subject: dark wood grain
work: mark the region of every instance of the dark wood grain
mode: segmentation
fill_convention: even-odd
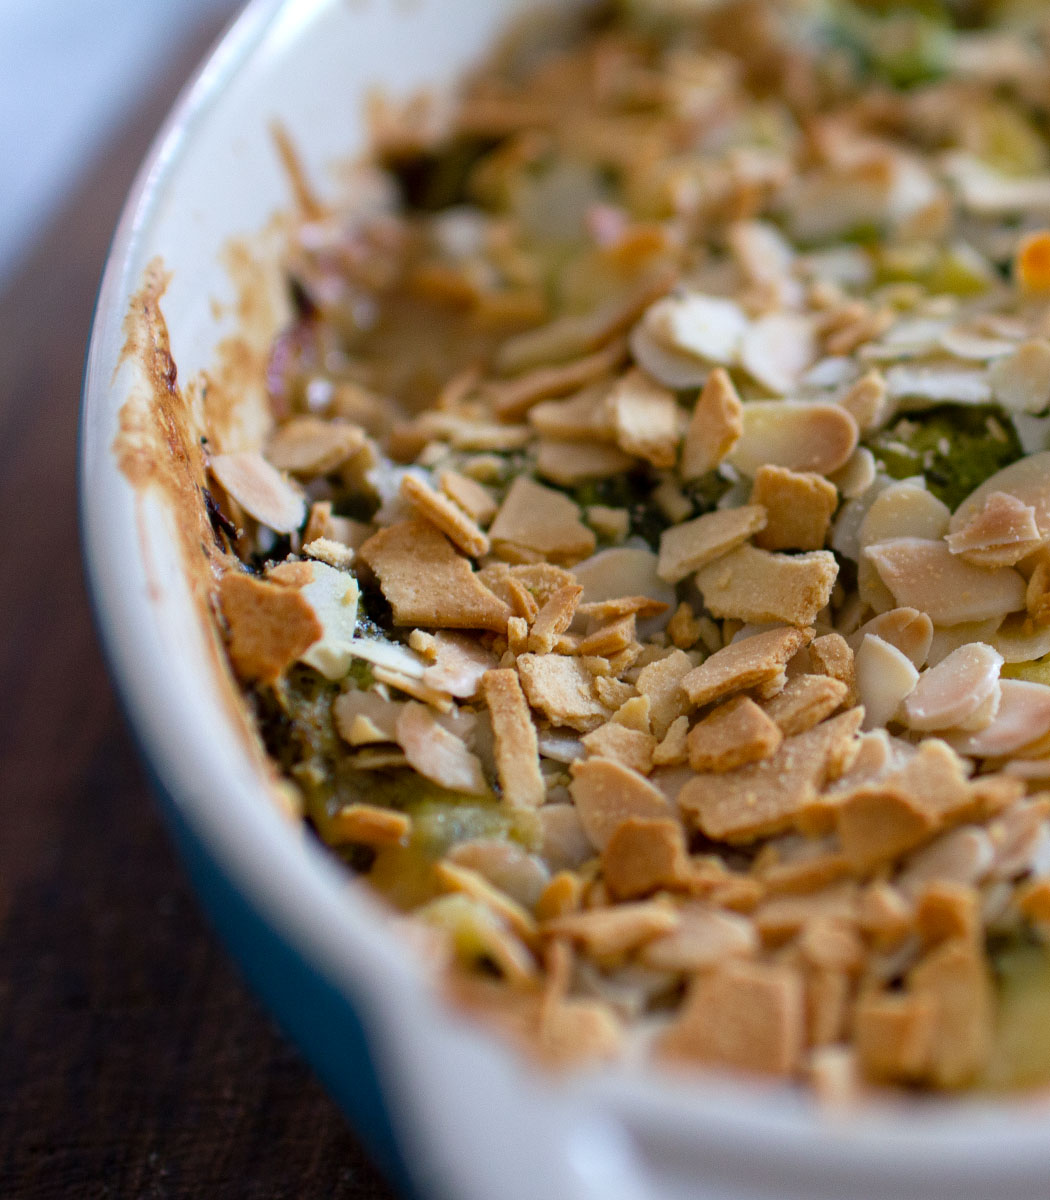
[[[93,300],[108,241],[137,164],[180,83],[217,31],[208,28],[155,85],[152,96],[100,160],[0,299],[0,505],[7,542],[0,582],[0,1197],[17,1198],[319,1197],[392,1200],[392,1194],[298,1056],[248,995],[200,916],[152,806],[98,654],[81,576],[75,510],[75,441],[81,370]]]

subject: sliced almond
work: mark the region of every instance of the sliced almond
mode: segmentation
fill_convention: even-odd
[[[933,623],[927,615],[914,608],[903,607],[888,610],[862,625],[848,639],[855,652],[866,635],[874,635],[893,646],[906,656],[916,668],[923,668],[930,653],[934,635]]]
[[[1008,494],[1034,509],[1036,524],[1042,537],[1050,537],[1050,450],[1026,456],[992,475],[961,504],[951,519],[950,534],[956,534],[971,522],[976,515],[983,510],[991,494],[997,492]]]
[[[512,379],[488,384],[483,392],[498,417],[503,421],[520,420],[538,402],[579,390],[604,376],[617,367],[626,355],[626,345],[621,341],[615,341],[600,350],[564,364],[538,367]]]
[[[903,704],[903,719],[910,728],[920,731],[942,730],[965,725],[991,698],[999,693],[999,673],[1003,663],[1002,656],[986,643],[972,643],[955,650],[934,667],[924,672]]]
[[[950,550],[974,565],[985,567],[1013,566],[1042,545],[1042,538],[1035,520],[1035,509],[1015,497],[1003,492],[992,492],[987,497],[983,507],[968,523],[946,538]]]
[[[864,553],[873,564],[899,606],[912,607],[927,613],[935,625],[948,626],[1007,615],[1025,607],[1025,580],[1012,568],[987,569],[973,566],[952,555],[944,541],[904,537],[869,546]]]
[[[675,465],[680,435],[678,407],[673,392],[652,381],[636,367],[617,380],[606,399],[606,404],[617,445],[627,454],[645,459],[658,469]]]
[[[1026,746],[1050,733],[1050,688],[1042,684],[1012,679],[1004,679],[999,682],[1000,702],[996,715],[985,728],[975,732],[948,735],[946,739],[961,754],[976,757],[1002,757],[1020,752]]]
[[[698,398],[685,434],[679,468],[682,479],[687,482],[697,479],[719,466],[734,448],[743,431],[743,406],[728,374],[724,369],[719,368],[711,372]]]
[[[855,654],[856,682],[859,699],[865,710],[864,730],[882,728],[896,720],[903,701],[912,693],[920,676],[912,662],[897,648],[874,634],[865,634]]]
[[[605,479],[624,474],[632,468],[635,459],[616,446],[592,441],[558,441],[541,439],[537,453],[535,467],[537,474],[546,480],[564,487],[571,487],[589,480]]]
[[[742,367],[764,388],[776,396],[784,396],[796,387],[801,377],[817,358],[817,346],[812,319],[801,314],[781,312],[762,316],[745,331],[740,344],[740,360]]]
[[[914,996],[932,1006],[933,1015],[928,1079],[938,1087],[955,1088],[973,1082],[987,1064],[993,1044],[993,1019],[995,999],[990,971],[979,949],[967,940],[947,941],[934,951],[908,975],[908,984]]]
[[[731,551],[765,527],[767,518],[766,510],[757,504],[706,513],[692,520],[668,528],[661,535],[657,574],[667,583],[675,584],[707,564]]]
[[[405,844],[411,832],[412,824],[410,817],[403,813],[366,804],[357,803],[341,807],[325,824],[325,839],[333,844],[356,844],[368,846],[381,846]]]
[[[441,725],[430,708],[417,702],[407,702],[398,716],[396,728],[397,738],[410,765],[420,774],[447,789],[477,795],[485,795],[489,791],[480,762],[467,748],[463,741]]]
[[[683,714],[686,707],[686,698],[682,688],[683,681],[694,668],[694,660],[677,648],[662,658],[647,665],[639,673],[636,686],[639,693],[650,701],[650,718],[652,733],[659,738],[663,738],[674,721]]]
[[[711,615],[760,624],[784,623],[799,626],[811,625],[818,614],[829,602],[838,572],[838,565],[832,553],[825,551],[814,551],[797,555],[772,553],[746,544],[699,570],[696,582]]]
[[[255,520],[278,533],[291,533],[299,529],[306,517],[306,502],[300,491],[260,454],[248,451],[212,456],[209,460],[209,470],[227,493]]]
[[[679,909],[680,925],[676,930],[647,943],[639,953],[643,964],[655,970],[671,971],[690,975],[719,965],[732,958],[751,958],[758,951],[758,939],[752,923],[744,917],[700,903],[690,903]]]
[[[1009,412],[1022,413],[1043,413],[1050,405],[1050,343],[1042,338],[1024,343],[1012,353],[999,359],[989,370],[989,379],[996,401]]]
[[[434,637],[435,661],[424,669],[422,679],[425,684],[433,689],[446,692],[460,699],[471,699],[478,693],[479,685],[486,672],[496,666],[495,657],[473,639],[461,635],[439,632]]]
[[[614,958],[639,948],[649,942],[676,929],[680,919],[672,907],[660,901],[651,900],[630,903],[557,917],[545,922],[541,930],[545,935],[568,939],[579,944],[585,952],[599,958]]]
[[[752,479],[761,467],[768,465],[784,467],[794,471],[828,475],[845,465],[856,447],[859,434],[856,423],[847,411],[837,405],[791,403],[779,401],[753,401],[743,406],[741,435],[726,461]]]
[[[747,317],[735,302],[723,298],[694,293],[660,299],[647,310],[641,322],[642,329],[661,346],[691,358],[699,364],[728,365],[734,362],[748,325]]]
[[[344,421],[329,420],[307,415],[292,418],[281,425],[270,439],[266,451],[266,456],[270,463],[279,470],[308,476],[325,475],[336,470],[364,447],[367,437],[360,427]]]

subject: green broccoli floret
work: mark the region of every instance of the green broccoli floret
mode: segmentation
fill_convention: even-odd
[[[1013,424],[994,406],[943,405],[902,419],[867,440],[867,444],[887,474],[898,480],[922,474],[930,491],[953,510],[985,480],[1024,455]]]

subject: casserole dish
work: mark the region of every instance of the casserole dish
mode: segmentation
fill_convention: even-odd
[[[128,203],[104,277],[87,368],[81,466],[85,546],[99,622],[115,676],[171,826],[204,901],[251,980],[289,1029],[399,1184],[426,1196],[837,1196],[1033,1196],[1045,1190],[1050,1168],[1042,1114],[1032,1101],[964,1101],[872,1113],[829,1125],[808,1100],[788,1091],[708,1079],[688,1084],[622,1067],[557,1081],[538,1076],[507,1051],[447,1013],[429,993],[407,952],[382,936],[371,899],[283,820],[271,777],[253,747],[188,568],[202,505],[178,467],[187,454],[179,408],[192,394],[186,383],[208,368],[213,396],[275,331],[278,315],[265,304],[265,281],[252,278],[253,309],[238,308],[229,275],[230,239],[256,232],[287,204],[287,182],[271,143],[269,124],[276,117],[291,131],[308,172],[322,181],[331,162],[363,148],[362,100],[377,82],[396,93],[449,80],[472,61],[522,5],[425,1],[410,9],[395,4],[257,3],[249,7],[206,65],[164,129]],[[129,458],[125,404],[136,396],[140,411],[160,416],[168,454]]]

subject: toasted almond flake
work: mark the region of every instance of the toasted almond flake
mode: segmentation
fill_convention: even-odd
[[[512,611],[479,581],[466,558],[458,554],[443,534],[427,522],[410,519],[388,527],[373,535],[359,550],[359,556],[377,575],[384,595],[392,606],[395,624],[409,626],[488,629],[503,633]]]
[[[609,714],[596,697],[594,678],[577,659],[552,654],[544,655],[525,653],[517,658],[517,667],[525,694],[531,706],[541,711],[555,726],[567,726],[585,732],[595,729],[607,719]]]
[[[229,570],[221,578],[218,585],[219,605],[230,632],[228,651],[237,673],[244,679],[272,683],[322,636],[324,629],[313,607],[298,589],[260,580],[238,571]]]
[[[472,639],[461,635],[439,632],[434,639],[435,661],[425,668],[421,677],[424,684],[436,690],[443,691],[460,699],[471,699],[477,694],[480,683],[486,672],[496,665],[494,656]]]
[[[640,961],[651,969],[689,974],[716,967],[732,958],[752,958],[758,950],[758,939],[752,923],[744,917],[705,904],[693,902],[683,905],[679,911],[680,925],[675,931],[647,943],[640,951]]]
[[[946,329],[941,335],[939,341],[942,348],[955,358],[966,361],[989,362],[1009,354],[1015,350],[1015,343],[1006,339],[987,336],[973,330],[961,327]]]
[[[836,827],[845,853],[859,870],[871,869],[881,863],[890,862],[927,841],[946,822],[971,815],[979,802],[968,782],[963,762],[949,746],[937,739],[928,739],[919,745],[917,753],[892,773],[852,787],[840,798],[836,808]]]
[[[299,529],[306,517],[306,503],[300,491],[259,453],[246,451],[229,454],[210,456],[209,470],[225,491],[247,513],[261,524],[279,533],[291,533]]]
[[[791,470],[827,475],[845,465],[858,444],[858,428],[851,415],[844,408],[828,404],[807,404],[778,401],[754,401],[742,406],[742,434],[726,460],[746,476],[753,478],[762,466],[771,465],[785,467]]]
[[[416,702],[407,702],[398,716],[396,727],[397,740],[410,764],[420,774],[447,789],[484,796],[489,791],[480,762],[467,748],[462,740],[444,728],[426,705]]]
[[[968,884],[947,880],[930,881],[921,891],[916,909],[916,926],[923,944],[928,947],[956,938],[975,941],[979,933],[981,921],[981,899],[977,890]]]
[[[366,435],[360,427],[344,421],[328,420],[309,415],[294,417],[282,424],[271,437],[266,450],[266,458],[278,470],[307,476],[326,475],[336,470],[361,450],[366,442]]]
[[[550,653],[558,636],[569,628],[575,614],[578,602],[583,592],[583,588],[577,584],[569,584],[560,588],[549,597],[538,611],[529,634],[528,645],[529,650],[535,653],[544,654]]]
[[[696,775],[679,791],[678,804],[702,833],[716,840],[740,844],[792,828],[816,799],[820,788],[846,770],[857,750],[856,733],[864,712],[858,707],[832,718],[802,734],[785,740],[774,756],[728,773]]]
[[[892,609],[879,615],[862,625],[848,640],[855,652],[867,634],[874,635],[893,646],[906,656],[916,668],[922,668],[928,659],[934,636],[933,623],[927,615],[914,608],[903,607]]]
[[[586,440],[615,441],[615,431],[607,401],[612,384],[604,379],[563,400],[545,401],[533,407],[528,414],[529,424],[541,437],[556,440],[577,441]]]
[[[818,474],[796,472],[786,468],[768,465],[760,467],[755,475],[750,504],[763,507],[768,517],[764,527],[756,532],[755,545],[767,550],[817,550],[823,548],[838,500],[836,487]]]
[[[950,534],[958,533],[984,508],[990,495],[995,492],[1008,494],[1034,509],[1036,523],[1042,538],[1050,538],[1050,451],[1029,455],[995,473],[978,488],[959,506],[951,520]]]
[[[623,474],[631,469],[634,464],[632,457],[616,446],[590,441],[560,441],[541,439],[536,457],[535,468],[538,475],[561,486],[568,487],[593,479],[604,479]]]
[[[595,680],[596,691],[601,702],[613,711],[617,711],[630,699],[636,694],[635,686],[622,680],[601,676],[597,676]]]
[[[719,706],[690,730],[687,741],[688,760],[692,770],[699,772],[725,772],[770,757],[779,747],[784,737],[775,723],[748,697],[738,696]]]
[[[687,703],[680,687],[684,679],[693,669],[695,661],[682,651],[674,650],[662,658],[647,665],[639,673],[636,685],[639,693],[650,700],[650,717],[652,732],[658,739],[665,736],[672,722],[684,712]]]
[[[584,885],[580,877],[571,871],[561,870],[552,878],[537,902],[535,908],[537,920],[545,921],[580,910]],[[587,852],[588,858],[591,850],[588,842]],[[572,810],[570,806],[559,806],[565,808]]]
[[[863,729],[868,730],[884,727],[897,719],[903,701],[914,689],[919,678],[919,674],[912,662],[896,647],[876,635],[868,633],[863,638],[855,654],[856,682],[859,699],[865,710]]]
[[[872,939],[875,946],[883,949],[898,946],[914,932],[914,910],[909,900],[900,889],[883,880],[878,880],[864,887],[860,898],[858,921],[860,929]]]
[[[850,932],[857,919],[859,908],[859,888],[853,880],[846,880],[831,885],[811,894],[782,895],[767,899],[757,908],[752,918],[762,940],[769,947],[779,946],[815,923],[838,925],[837,933],[844,927]],[[832,952],[832,947],[826,944],[815,949],[820,958]],[[806,946],[800,943],[799,949],[805,954]],[[813,954],[812,938],[808,950]]]
[[[501,421],[515,421],[526,415],[534,404],[557,396],[562,396],[587,386],[613,370],[624,360],[627,351],[626,342],[618,340],[591,354],[561,365],[538,367],[507,381],[488,383],[483,394]]]
[[[435,864],[434,875],[437,882],[446,891],[463,894],[487,908],[529,946],[534,942],[537,930],[536,923],[526,909],[476,870],[444,860]]]
[[[675,1020],[660,1037],[656,1051],[661,1058],[787,1077],[795,1070],[802,1052],[805,1022],[804,993],[800,974],[788,966],[753,963],[731,959],[696,977]]]
[[[927,1075],[932,1050],[936,1010],[931,998],[904,993],[880,993],[870,992],[859,999],[855,1014],[855,1040],[860,1068],[866,1077],[874,1082],[917,1083]]]
[[[569,1068],[598,1062],[615,1060],[622,1054],[626,1037],[622,1022],[610,1006],[597,999],[570,998],[562,1001],[552,1007],[546,1015],[540,1028],[537,1048],[544,1063],[555,1068]]]
[[[383,667],[413,679],[422,680],[425,674],[426,666],[423,660],[409,648],[397,643],[381,641],[368,638],[355,638],[349,643],[354,657],[379,667]]]
[[[1025,604],[1025,579],[1011,568],[986,569],[974,566],[952,555],[945,542],[905,536],[866,547],[865,553],[899,606],[916,608],[927,613],[936,626],[950,626],[997,617],[1022,609]]]
[[[344,692],[334,702],[333,713],[339,734],[352,745],[358,745],[396,741],[396,723],[404,702],[388,700],[374,691],[362,691],[355,688]]]
[[[511,932],[489,907],[460,892],[447,894],[414,911],[415,918],[448,931],[457,954],[469,965],[474,965],[479,958],[487,958],[496,966],[507,983],[518,989],[531,989],[535,987],[537,964],[527,946]]]
[[[603,505],[591,505],[586,510],[587,521],[599,537],[612,541],[624,541],[630,532],[630,512],[623,508],[615,508]]]
[[[504,546],[520,547],[554,562],[575,562],[591,553],[596,543],[595,534],[579,520],[579,509],[567,496],[542,486],[522,475],[515,479],[489,531],[491,542],[497,550]]]
[[[679,467],[680,476],[686,483],[698,478],[719,466],[736,445],[743,431],[743,406],[728,374],[724,369],[719,368],[711,372],[698,398],[685,433]]]
[[[682,827],[677,820],[629,818],[616,826],[601,852],[603,879],[614,901],[640,899],[661,889],[681,886],[688,879],[690,864]]]
[[[853,650],[840,633],[830,633],[814,639],[809,648],[810,659],[814,669],[845,684],[848,690],[846,695],[852,702],[855,698],[855,664]]]
[[[614,760],[644,775],[652,769],[656,739],[649,733],[627,727],[612,721],[601,726],[581,739],[590,756]]]
[[[496,837],[487,838],[483,837],[457,843],[445,855],[448,862],[478,872],[494,886],[528,910],[532,910],[550,882],[550,872],[537,856],[526,851],[523,847]]]
[[[442,492],[461,508],[466,514],[481,526],[487,525],[493,518],[498,510],[498,506],[488,490],[480,483],[469,477],[453,470],[445,470],[439,474],[439,486]]]
[[[471,518],[445,496],[437,492],[422,480],[411,474],[404,474],[400,484],[400,496],[450,539],[456,547],[470,557],[479,557],[489,553],[489,539]]]
[[[687,650],[693,647],[700,639],[702,627],[691,606],[688,602],[682,601],[677,608],[667,626],[667,633],[674,645],[680,649]]]
[[[872,370],[855,383],[840,400],[840,404],[850,413],[861,433],[870,433],[885,426],[892,417],[895,406],[889,398],[885,380],[879,372]]]
[[[901,481],[891,484],[879,493],[870,507],[860,527],[859,536],[861,548],[887,540],[908,537],[935,540],[941,538],[948,530],[951,514],[947,506],[919,484],[909,481]]]
[[[687,746],[688,718],[684,716],[679,716],[671,723],[663,739],[654,749],[652,757],[655,766],[670,766],[684,764],[687,760]]]
[[[603,623],[632,615],[642,619],[663,614],[669,607],[667,603],[644,596],[621,596],[613,598],[580,604],[577,609],[577,615],[593,622]]]
[[[778,396],[786,395],[797,385],[800,378],[817,358],[817,348],[812,319],[800,314],[781,312],[762,316],[744,332],[740,346],[740,362],[744,369],[768,391]]]
[[[343,571],[349,569],[354,559],[354,550],[341,542],[319,537],[305,543],[303,547],[303,554],[310,558]]]
[[[403,813],[366,804],[356,803],[342,807],[325,825],[325,838],[333,844],[358,844],[370,846],[380,846],[405,844],[411,832],[412,824],[411,819]]]
[[[1050,405],[1050,343],[1044,339],[1036,339],[1024,343],[1011,354],[996,361],[989,370],[989,379],[996,401],[1011,413],[1043,413]]]
[[[999,673],[1004,660],[992,647],[982,643],[972,643],[955,650],[934,667],[924,672],[903,705],[903,720],[915,731],[943,730],[964,725],[994,695],[999,692]]]
[[[748,325],[747,317],[735,302],[719,297],[691,293],[678,296],[667,296],[650,306],[641,320],[641,329],[663,348],[692,358],[699,364],[728,365],[734,362]]]
[[[599,958],[615,957],[636,949],[658,937],[673,931],[679,924],[678,914],[672,907],[660,901],[650,900],[565,915],[543,922],[542,931],[543,935],[569,939],[579,944],[585,952]]]
[[[974,732],[948,735],[946,739],[961,754],[977,757],[1001,757],[1017,753],[1033,742],[1050,732],[1050,688],[1042,684],[1012,679],[1003,679],[999,684],[1001,698],[997,714],[984,729]]]
[[[636,695],[628,698],[619,706],[612,719],[614,723],[618,724],[630,729],[645,733],[651,733],[651,702],[649,697],[644,695]]]
[[[572,781],[570,789],[579,817],[588,836],[597,850],[602,850],[618,825],[629,818],[660,820],[672,817],[673,811],[669,802],[662,792],[643,776],[618,762],[600,758],[590,758],[571,764]]]
[[[987,495],[983,507],[973,515],[971,520],[946,538],[950,550],[974,565],[984,567],[1012,566],[1040,547],[1042,538],[1035,520],[1035,509],[1005,492],[992,492]]]
[[[757,503],[751,505],[706,513],[690,521],[669,527],[661,534],[657,575],[667,583],[674,584],[740,545],[754,534],[765,528],[767,517],[766,510]]]
[[[993,1030],[994,994],[989,969],[979,949],[968,940],[960,939],[943,943],[909,973],[908,982],[911,991],[933,1008],[929,1074],[928,1079],[938,1087],[955,1088],[973,1082],[986,1065],[992,1049]]]
[[[773,553],[745,544],[697,572],[696,582],[709,612],[716,617],[728,617],[759,624],[784,623],[799,626],[811,625],[819,612],[828,604],[838,572],[838,565],[833,554],[826,551],[814,551],[796,555]]]
[[[627,454],[645,459],[657,468],[674,466],[680,437],[678,408],[673,392],[649,379],[644,372],[634,368],[617,380],[605,401],[617,445]]]
[[[774,722],[783,736],[790,737],[806,731],[827,718],[846,702],[849,694],[849,688],[846,683],[826,675],[801,674],[790,680],[785,686],[784,690],[763,706],[766,716]]]
[[[735,692],[772,683],[783,677],[785,664],[811,639],[811,632],[792,628],[782,628],[767,631],[731,644],[714,654],[698,667],[692,668],[677,680],[692,705],[700,706]],[[677,660],[679,667],[690,661],[683,652],[674,652],[682,656]],[[638,685],[641,691],[642,680],[640,676]]]

